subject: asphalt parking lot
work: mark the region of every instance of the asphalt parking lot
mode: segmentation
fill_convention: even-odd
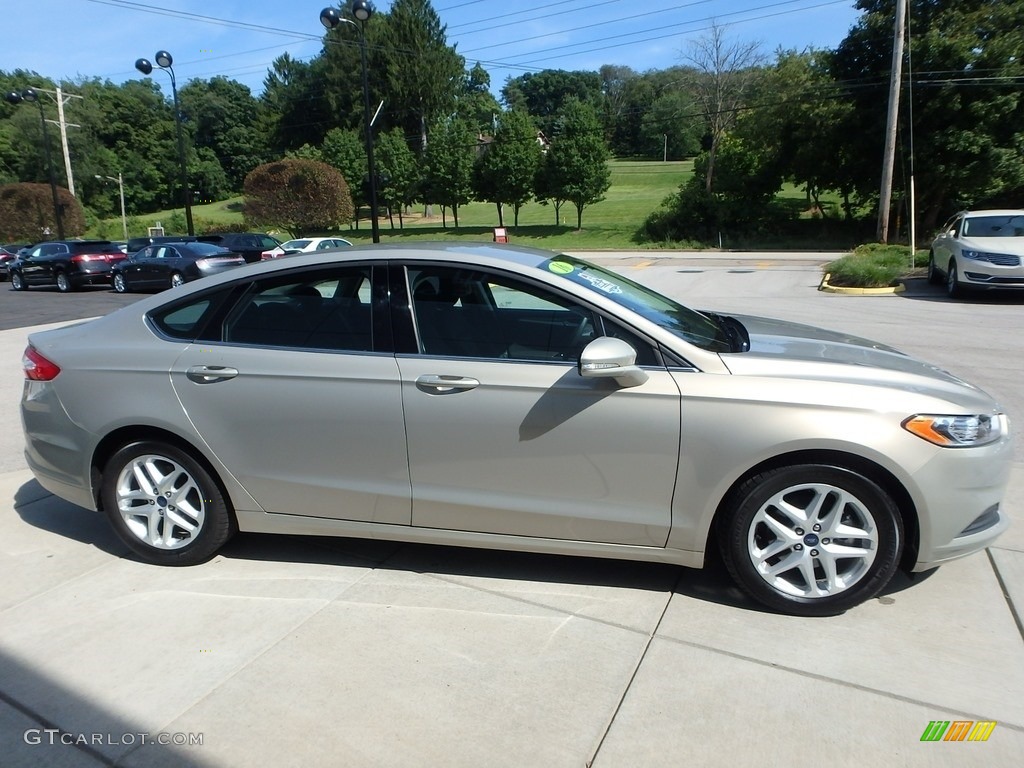
[[[702,572],[658,565],[339,539],[240,535],[211,562],[193,568],[156,568],[131,560],[101,517],[49,496],[23,466],[17,408],[26,327],[94,316],[137,298],[97,289],[69,295],[40,291],[16,294],[0,283],[0,455],[0,765],[5,766],[539,766],[822,765],[1017,766],[1024,752],[1024,449],[1018,436],[1013,480],[1005,505],[1015,525],[989,550],[914,578],[899,575],[881,596],[837,618],[802,619],[763,612],[738,593],[717,564]],[[1018,431],[1024,419],[1024,296],[1007,295],[950,303],[938,289],[913,280],[903,295],[845,296],[820,292],[817,256],[602,255],[594,257],[695,307],[777,317],[848,331],[895,346],[973,381],[1003,402]],[[997,723],[985,742],[921,742],[931,721]]]

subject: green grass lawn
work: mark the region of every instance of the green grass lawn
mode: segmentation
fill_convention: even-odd
[[[611,165],[611,186],[604,201],[584,208],[582,230],[576,231],[576,210],[571,204],[562,205],[560,226],[555,224],[553,206],[532,202],[521,207],[518,227],[513,226],[514,218],[511,207],[504,208],[504,222],[511,241],[556,250],[587,249],[621,249],[638,247],[632,239],[640,223],[692,174],[692,161],[663,161],[612,160]],[[459,209],[459,230],[454,228],[451,211],[447,211],[447,228],[442,228],[440,207],[433,206],[433,217],[425,218],[423,205],[413,208],[400,230],[397,213],[394,218],[394,231],[384,216],[379,225],[382,242],[449,239],[492,240],[494,227],[498,226],[497,208],[493,204],[473,202]],[[209,228],[205,225],[226,226],[241,224],[240,197],[211,204],[192,206],[197,232]],[[160,222],[170,232],[178,232],[174,225],[185,221],[180,209],[130,219],[130,235],[146,235],[146,228]],[[370,228],[367,220],[361,220],[358,230],[344,228],[338,233],[355,243],[371,242]],[[90,234],[117,238],[121,229],[120,219],[107,219]],[[285,232],[278,237],[289,238]]]

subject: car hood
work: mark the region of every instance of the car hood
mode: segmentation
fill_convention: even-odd
[[[1016,255],[1024,257],[1024,237],[988,237],[974,238],[966,237],[959,240],[961,250],[974,250],[989,253]]]
[[[933,394],[963,393],[964,387],[980,394],[976,387],[937,367],[909,356],[891,347],[859,337],[807,325],[752,316],[732,315],[744,325],[750,336],[750,348],[748,352],[723,354],[722,358],[732,374],[741,375],[827,380],[901,387],[905,389],[929,390]]]

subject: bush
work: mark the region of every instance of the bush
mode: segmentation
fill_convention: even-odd
[[[52,191],[49,184],[27,183],[16,183],[0,186],[0,242],[24,240],[36,242],[47,239],[57,239],[58,233],[54,211]],[[80,236],[86,229],[85,214],[79,201],[65,188],[57,187],[64,236],[70,238]]]
[[[838,287],[889,287],[897,285],[918,263],[918,259],[924,254],[924,263],[927,264],[927,251],[917,251],[912,263],[909,246],[871,243],[858,246],[853,252],[825,266],[825,271],[830,274],[829,284]]]

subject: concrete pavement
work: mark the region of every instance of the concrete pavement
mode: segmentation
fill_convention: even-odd
[[[338,539],[240,535],[213,561],[193,568],[156,568],[129,560],[104,519],[47,495],[23,467],[17,414],[24,330],[0,331],[0,503],[0,703],[0,766],[103,766],[534,766],[825,765],[1016,766],[1024,753],[1024,464],[1021,439],[1006,507],[1016,523],[994,548],[912,579],[901,574],[882,596],[837,618],[803,619],[764,613],[741,596],[718,565],[701,572],[667,566]],[[874,338],[930,360],[978,384],[1004,401],[1017,427],[1024,416],[1024,301],[1012,297],[956,304],[917,284],[905,296],[845,297],[815,291],[821,271],[792,258],[725,263],[674,258],[608,261],[630,276],[699,307],[801,320]],[[986,742],[920,742],[922,732],[931,721],[997,721]]]

